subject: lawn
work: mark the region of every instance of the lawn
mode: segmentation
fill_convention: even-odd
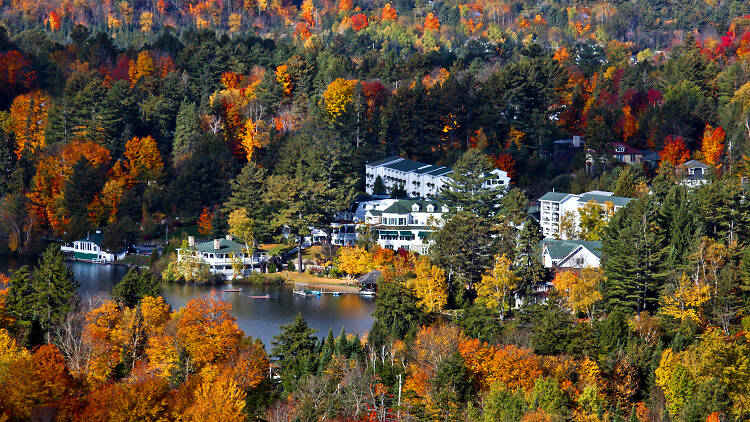
[[[285,282],[315,284],[333,284],[337,285],[346,284],[352,284],[354,280],[338,279],[334,278],[318,277],[314,275],[306,273],[301,273],[285,271],[277,273],[285,279]]]
[[[145,266],[149,266],[149,256],[137,255],[128,255],[123,259],[119,261],[119,263],[132,265]]]
[[[289,251],[293,249],[297,245],[279,244],[264,244],[259,247],[266,251],[268,251],[270,256],[279,255]]]

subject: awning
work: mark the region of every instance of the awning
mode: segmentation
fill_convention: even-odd
[[[431,234],[428,232],[421,231],[417,233],[420,238],[425,238],[429,236]]]
[[[413,233],[410,231],[400,231],[400,233],[398,233],[402,236],[413,236]]]
[[[379,233],[381,236],[384,235],[393,235],[397,236],[399,233],[398,231],[380,230]]]

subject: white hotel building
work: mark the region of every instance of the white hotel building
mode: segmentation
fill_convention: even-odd
[[[602,191],[592,191],[581,194],[573,194],[558,192],[548,192],[540,198],[540,225],[545,238],[554,238],[558,239],[562,238],[564,234],[560,232],[560,223],[563,216],[567,213],[573,217],[576,227],[578,227],[580,215],[579,211],[587,202],[592,201],[607,209],[607,216],[613,214],[630,202],[632,198],[614,196],[612,192]]]
[[[366,192],[372,195],[375,182],[379,175],[389,193],[394,189],[402,186],[410,198],[432,198],[438,196],[443,186],[449,183],[452,169],[448,167],[427,164],[395,156],[391,156],[381,160],[366,164]],[[510,183],[510,179],[505,171],[495,169],[490,174],[494,176],[487,181],[488,187],[501,187],[503,191],[507,190]]]

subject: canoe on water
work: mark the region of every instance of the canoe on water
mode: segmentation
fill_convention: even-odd
[[[240,292],[243,290],[241,289],[224,289],[223,292],[225,293],[229,293]]]
[[[270,297],[270,295],[268,294],[264,295],[253,295],[249,296],[249,298],[254,299],[269,299]]]

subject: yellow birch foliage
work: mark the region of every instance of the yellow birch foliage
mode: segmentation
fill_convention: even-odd
[[[697,280],[693,280],[683,273],[675,286],[673,291],[665,294],[661,309],[661,313],[683,321],[688,320],[699,322],[702,315],[701,307],[710,299],[710,286],[706,284],[701,283]]]
[[[606,280],[602,269],[588,267],[578,271],[562,271],[557,274],[554,280],[555,287],[563,296],[572,310],[576,312],[584,312],[591,318],[593,310],[594,304],[603,298],[598,289],[599,284]]]
[[[32,153],[44,147],[45,145],[45,133],[47,125],[50,102],[49,96],[44,92],[40,90],[36,90],[25,94],[18,95],[13,101],[10,110],[10,129],[15,133],[16,147],[15,153],[19,159],[25,150]]]
[[[323,94],[326,110],[331,117],[335,119],[342,115],[345,111],[347,106],[352,100],[354,90],[358,82],[357,80],[349,80],[341,78],[338,78],[329,84]]]
[[[186,419],[190,421],[211,422],[241,422],[246,420],[244,413],[246,394],[231,377],[226,374],[207,374],[195,390],[193,400],[186,412]]]
[[[354,275],[357,274],[363,274],[373,269],[374,267],[372,256],[364,247],[357,246],[355,247],[343,247],[339,249],[338,262],[338,266],[340,270],[348,274]]]
[[[416,295],[419,299],[419,305],[423,307],[426,312],[439,312],[444,308],[447,303],[448,295],[448,286],[446,282],[445,271],[440,267],[430,264],[428,257],[422,256],[417,259],[414,270],[416,277],[410,283]]]
[[[153,23],[153,13],[146,11],[141,13],[139,21],[140,25],[140,31],[146,33],[150,33],[152,29]]]
[[[504,310],[512,293],[516,288],[519,279],[515,274],[511,267],[511,261],[505,254],[495,257],[495,266],[482,276],[481,282],[476,286],[477,296],[477,302],[481,305],[491,308],[500,309],[501,318],[504,314]]]
[[[228,25],[231,32],[236,32],[241,29],[242,22],[241,15],[237,13],[231,13],[228,20]]]

